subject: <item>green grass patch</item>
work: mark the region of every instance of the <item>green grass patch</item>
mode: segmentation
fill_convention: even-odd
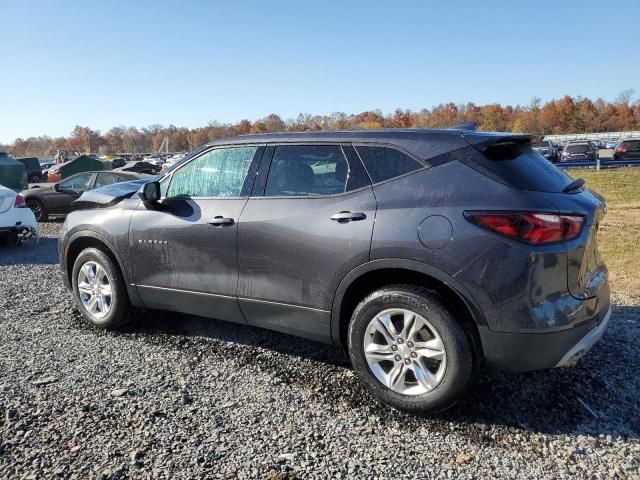
[[[586,186],[605,197],[609,210],[601,225],[598,237],[600,252],[606,262],[609,269],[613,295],[617,302],[636,304],[640,302],[640,167],[602,170],[598,171],[591,169],[571,169],[567,171],[573,178],[583,178],[586,182]]]

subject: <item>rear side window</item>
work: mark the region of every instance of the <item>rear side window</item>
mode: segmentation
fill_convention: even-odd
[[[336,145],[289,145],[276,147],[271,164],[266,185],[265,196],[312,196],[331,195],[345,192],[349,171],[348,164],[340,146]]]
[[[119,182],[120,177],[111,173],[98,173],[95,183],[95,188],[97,188]]]
[[[392,148],[375,146],[355,146],[356,149],[373,183],[377,183],[409,173],[424,168],[425,165],[401,151]]]
[[[620,146],[627,148],[636,150],[640,149],[640,140],[636,140],[632,141],[625,141],[621,142]]]
[[[451,160],[458,160],[503,183],[522,190],[549,192],[561,192],[572,180],[568,175],[547,160],[540,154],[535,151],[527,144],[503,144],[490,147],[484,152],[480,152],[471,147],[466,148],[451,153]]]

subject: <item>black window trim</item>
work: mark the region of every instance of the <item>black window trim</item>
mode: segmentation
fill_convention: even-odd
[[[360,188],[343,192],[332,194],[308,196],[310,195],[301,195],[289,196],[285,195],[273,196],[265,196],[266,185],[271,168],[273,157],[278,146],[335,146],[339,147],[348,166],[351,170],[351,162],[344,150],[345,147],[353,147],[352,142],[318,141],[285,141],[281,142],[273,142],[266,145],[265,161],[261,163],[258,175],[262,177],[254,186],[254,190],[251,195],[251,199],[323,199],[343,196],[348,195],[372,188],[371,180],[359,156],[358,159],[361,163],[361,166],[367,174],[370,183]]]
[[[241,195],[232,197],[210,196],[171,197],[161,197],[161,201],[179,198],[185,200],[189,199],[194,200],[229,200],[246,199],[250,197],[255,181],[260,163],[265,151],[265,143],[249,143],[247,144],[236,144],[214,145],[209,148],[204,149],[196,155],[184,162],[173,170],[167,176],[160,179],[160,183],[165,181],[169,182],[167,189],[168,193],[174,174],[192,162],[206,154],[214,150],[236,148],[255,147],[256,151],[252,159],[241,189]]]
[[[389,143],[371,142],[354,142],[352,145],[365,170],[369,176],[370,181],[373,186],[377,186],[425,171],[434,167],[429,163],[404,149],[394,144]],[[394,149],[408,156],[423,165],[422,168],[396,176],[374,183],[367,169],[365,164],[360,155],[357,148],[358,146],[367,147],[380,147]]]

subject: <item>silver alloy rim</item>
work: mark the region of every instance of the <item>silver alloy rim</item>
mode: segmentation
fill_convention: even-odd
[[[88,261],[81,266],[78,274],[77,287],[80,298],[86,310],[96,319],[100,319],[108,315],[112,302],[112,288],[105,270],[96,261]]]
[[[407,309],[394,308],[381,311],[368,324],[364,340],[365,357],[373,374],[386,387],[397,393],[410,396],[423,394],[432,390],[442,381],[446,368],[446,354],[443,342],[437,331],[425,318]]]

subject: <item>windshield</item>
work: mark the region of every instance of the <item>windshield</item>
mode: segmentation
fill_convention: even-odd
[[[539,142],[533,145],[533,148],[549,148],[549,146],[548,142],[544,141],[540,142]]]

